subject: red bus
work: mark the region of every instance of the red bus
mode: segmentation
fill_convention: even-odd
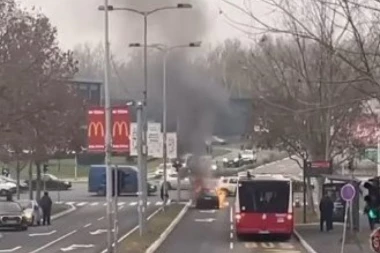
[[[235,211],[235,231],[238,238],[244,235],[253,234],[271,234],[284,236],[286,239],[290,238],[293,232],[294,224],[293,215],[292,184],[291,179],[283,177],[282,175],[274,175],[266,174],[250,175],[248,172],[246,176],[239,176],[237,186],[234,213]]]

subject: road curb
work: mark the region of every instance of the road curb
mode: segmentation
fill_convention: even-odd
[[[63,211],[51,216],[51,220],[54,220],[66,215],[70,213],[75,211],[76,209],[76,207],[74,205],[70,204],[65,204],[71,207],[67,210]]]
[[[305,249],[307,252],[308,253],[319,253],[313,249],[310,245],[310,244],[306,242],[302,236],[301,236],[295,229],[293,233],[296,238]]]
[[[154,253],[162,244],[167,238],[172,231],[173,231],[176,226],[182,219],[188,210],[191,204],[191,201],[189,201],[183,208],[181,211],[171,223],[164,231],[160,236],[145,252],[146,253]]]

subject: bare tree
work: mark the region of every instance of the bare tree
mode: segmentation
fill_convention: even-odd
[[[1,141],[0,145],[10,152],[16,154],[16,163],[26,158],[36,164],[37,170],[37,182],[40,181],[42,163],[48,160],[52,152],[56,147],[69,144],[78,128],[78,118],[85,116],[81,113],[83,106],[82,100],[78,98],[75,89],[63,81],[71,77],[77,70],[76,63],[71,52],[62,52],[57,45],[56,36],[56,29],[50,24],[49,19],[40,14],[36,15],[20,10],[11,0],[8,4],[0,5],[0,15],[9,16],[8,21],[4,23],[0,27],[0,86],[3,90],[4,95],[0,97],[0,104],[2,108],[0,114],[1,122],[6,122],[3,127],[1,133],[4,137]],[[40,196],[40,184],[37,183],[37,200]],[[29,151],[25,157],[23,150]]]

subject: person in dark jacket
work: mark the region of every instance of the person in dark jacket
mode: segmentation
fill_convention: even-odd
[[[51,219],[50,221],[51,217],[52,201],[48,194],[48,192],[45,192],[43,197],[40,199],[40,203],[39,204],[42,210],[43,214],[43,224],[44,226],[47,222],[47,225],[50,225]]]
[[[168,191],[168,187],[167,184],[165,188],[164,185],[164,183],[162,183],[160,189],[161,187],[160,192],[160,196],[162,200],[162,201],[166,203],[167,202],[169,197]]]
[[[319,205],[320,215],[320,230],[323,231],[324,229],[324,223],[326,223],[326,230],[329,231],[333,229],[333,216],[334,204],[330,196],[329,195],[325,195],[321,200]]]

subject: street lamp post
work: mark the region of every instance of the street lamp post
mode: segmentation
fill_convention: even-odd
[[[109,60],[110,49],[109,40],[109,9],[108,0],[104,0],[104,4],[103,8],[99,6],[99,10],[104,10],[104,44],[105,48],[104,71],[104,79],[105,117],[105,156],[106,178],[106,198],[107,206],[106,210],[107,222],[107,252],[109,253],[113,252],[112,243],[113,245],[112,234],[113,225],[112,222],[112,212],[111,208],[112,196],[112,183],[111,160],[112,150],[111,127],[111,112],[110,103],[109,80],[110,63]]]
[[[163,184],[164,197],[163,206],[165,207],[167,201],[166,197],[167,187],[167,81],[166,74],[167,70],[166,65],[167,67],[167,60],[169,53],[176,49],[183,48],[192,48],[201,46],[201,42],[199,40],[198,42],[194,42],[187,44],[179,45],[168,47],[164,45],[160,44],[147,45],[143,48],[151,47],[159,50],[163,52],[163,76],[162,74],[163,80],[163,92],[162,96],[163,102],[163,179],[164,177]],[[128,46],[133,47],[142,47],[141,43],[132,43]],[[178,185],[177,190],[177,195],[178,203],[180,200],[180,188]],[[179,173],[178,176],[179,179]]]
[[[142,158],[138,158],[142,160],[142,168],[139,168],[142,174],[143,172],[145,178],[142,187],[147,187],[147,158],[148,154],[147,141],[147,115],[148,81],[147,52],[148,44],[147,46],[148,24],[148,16],[154,13],[165,10],[176,9],[187,9],[192,8],[192,5],[187,3],[178,3],[177,5],[171,6],[166,6],[146,11],[142,11],[131,8],[123,7],[115,7],[111,5],[106,4],[99,7],[100,10],[115,11],[113,10],[128,11],[143,16],[144,20],[144,39],[143,37],[144,45],[144,82],[143,101],[143,105],[145,109],[143,112],[143,139]],[[144,211],[147,207],[147,196],[143,196],[144,200]],[[145,211],[144,214],[145,217]]]

